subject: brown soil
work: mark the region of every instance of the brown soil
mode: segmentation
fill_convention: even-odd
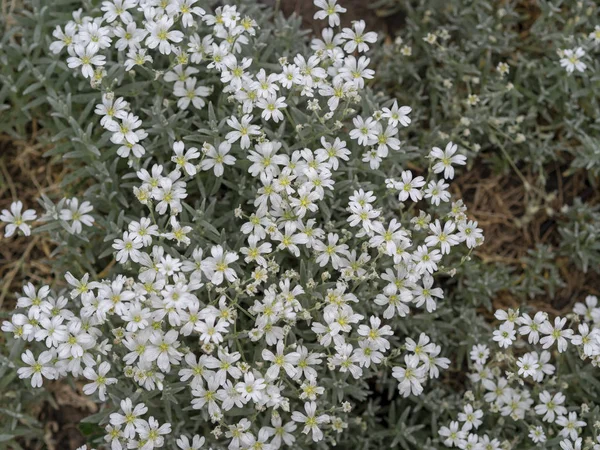
[[[570,176],[563,176],[564,167],[548,166],[545,171],[548,181],[544,189],[536,188],[535,175],[526,171],[519,175],[514,172],[500,175],[494,174],[481,162],[457,178],[453,186],[464,200],[468,208],[468,214],[476,219],[480,227],[484,230],[485,242],[474,254],[485,262],[506,264],[514,267],[519,274],[523,268],[523,257],[527,256],[527,252],[540,244],[548,245],[559,250],[561,243],[558,226],[562,208],[573,204],[577,197],[592,205],[600,203],[600,194],[589,185],[585,171],[579,171]],[[575,303],[584,299],[586,295],[600,295],[600,278],[592,269],[585,274],[562,256],[554,260],[565,285],[557,290],[554,296],[546,295],[529,299],[528,304],[554,315],[570,312]],[[503,290],[494,301],[494,307],[519,307],[521,300]]]
[[[8,209],[13,201],[22,200],[25,209],[37,210],[39,219],[42,210],[37,201],[43,193],[51,197],[60,194],[60,183],[66,172],[65,168],[58,162],[44,158],[43,154],[48,149],[38,142],[38,130],[34,122],[29,140],[15,140],[5,135],[0,135],[0,209]],[[2,238],[0,249],[0,309],[12,309],[16,291],[20,293],[23,282],[30,281],[36,285],[51,282],[53,278],[51,268],[47,263],[55,247],[50,240],[40,235],[33,235],[29,237],[13,235],[9,238]],[[4,225],[0,225],[2,231]]]

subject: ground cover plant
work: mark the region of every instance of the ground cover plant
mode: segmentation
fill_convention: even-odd
[[[311,14],[317,33],[304,32],[301,17],[282,15],[283,4],[117,0],[98,2],[64,1],[53,8],[43,2],[3,5],[1,110],[12,112],[1,130],[26,149],[23,137],[35,133],[35,148],[64,169],[56,186],[20,196],[12,166],[3,165],[4,242],[22,241],[46,259],[42,267],[28,266],[26,253],[7,269],[0,378],[1,446],[8,448],[213,448],[250,449],[355,447],[507,449],[544,448],[600,448],[597,367],[600,356],[600,308],[597,304],[598,228],[595,99],[596,4],[550,5],[528,10],[523,3],[488,4],[384,1],[372,5],[379,16],[389,16],[387,35],[377,34],[352,15],[352,4],[316,0]],[[493,197],[504,213],[508,205],[489,192],[505,179],[525,208],[511,226],[518,230],[548,230],[543,239],[529,239],[516,250],[482,226],[494,215],[494,201],[481,220],[481,203]],[[537,50],[528,38],[539,27],[560,53]],[[575,279],[581,281],[564,304],[555,303]],[[60,417],[66,406],[77,408],[75,420]],[[57,438],[57,429],[67,425],[74,431]],[[399,30],[388,27],[400,19],[405,25]]]

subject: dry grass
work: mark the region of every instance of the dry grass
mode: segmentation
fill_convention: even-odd
[[[588,183],[585,171],[580,171],[566,178],[562,172],[565,167],[551,166],[546,168],[547,183],[543,190],[538,189],[535,175],[526,171],[521,173],[494,174],[481,162],[459,177],[454,184],[459,196],[465,200],[469,215],[474,217],[484,231],[485,242],[475,253],[484,263],[501,263],[514,267],[518,274],[524,269],[522,258],[526,256],[528,251],[541,243],[559,249],[561,244],[557,223],[562,206],[573,204],[575,198],[581,198],[591,205],[600,203],[600,193],[595,191]],[[565,257],[558,257],[555,263],[566,286],[560,287],[552,298],[546,295],[533,298],[528,303],[538,309],[557,315],[571,311],[574,303],[582,300],[587,294],[600,295],[600,278],[594,272],[583,273]],[[517,307],[521,300],[503,290],[494,301],[496,307]]]
[[[34,123],[30,137],[27,141],[15,140],[5,135],[0,135],[0,209],[7,209],[12,202],[18,199],[24,203],[25,208],[33,208],[39,211],[37,200],[43,194],[51,197],[60,195],[60,182],[66,172],[65,167],[58,162],[49,160],[43,157],[46,147],[38,142],[38,130]],[[16,236],[9,238],[3,238],[0,247],[0,308],[8,309],[12,307],[16,291],[20,291],[24,281],[30,280],[35,284],[50,283],[52,279],[52,269],[47,263],[55,246],[50,240],[42,235],[33,235],[32,237]]]

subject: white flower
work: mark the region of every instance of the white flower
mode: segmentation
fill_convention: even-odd
[[[225,137],[229,143],[234,143],[238,140],[240,140],[240,145],[242,149],[250,148],[250,137],[256,135],[260,135],[260,127],[257,125],[252,125],[249,123],[253,120],[253,115],[245,114],[240,121],[234,116],[232,116],[227,120],[227,124],[235,130],[227,133]]]
[[[193,6],[198,0],[176,0],[173,2],[168,4],[166,10],[169,15],[174,15],[181,12],[181,20],[184,27],[189,27],[193,26],[194,22],[194,15],[202,17],[205,13],[205,10],[198,6]]]
[[[591,32],[588,37],[593,40],[596,45],[600,43],[600,25],[596,25],[594,29],[595,30]]]
[[[433,147],[429,155],[432,158],[438,160],[434,165],[433,168],[434,173],[439,173],[444,172],[444,178],[449,179],[454,179],[454,169],[452,165],[466,165],[466,157],[463,155],[455,154],[458,147],[450,141],[446,146],[444,151],[437,147]]]
[[[464,431],[468,431],[474,428],[477,429],[482,423],[483,412],[481,409],[475,410],[471,404],[465,404],[462,412],[458,414],[458,422],[464,422],[462,429]]]
[[[117,383],[117,378],[107,377],[106,376],[110,369],[110,364],[105,361],[99,365],[97,373],[92,367],[87,367],[83,372],[84,377],[93,382],[83,386],[83,390],[86,395],[92,395],[97,390],[98,390],[100,401],[106,401],[106,386]]]
[[[279,110],[286,107],[285,97],[278,97],[272,94],[265,98],[259,98],[256,104],[257,107],[262,109],[261,117],[266,120],[272,120],[276,123],[284,119],[284,114]]]
[[[347,12],[347,10],[341,6],[337,4],[337,0],[314,0],[314,5],[323,10],[317,11],[314,15],[314,19],[321,20],[328,19],[330,27],[334,27],[340,25],[340,18],[339,14]]]
[[[582,47],[578,47],[573,49],[567,49],[562,51],[562,57],[560,60],[560,65],[570,74],[575,71],[582,72],[586,69],[587,65],[580,60],[585,56],[585,52]]]
[[[439,250],[436,249],[430,250],[427,246],[423,245],[419,246],[412,256],[413,261],[416,265],[415,268],[416,272],[420,274],[424,274],[427,272],[431,274],[436,271],[438,267],[437,263],[441,260],[442,256]]]
[[[591,331],[588,324],[584,323],[585,324],[579,324],[578,328],[580,335],[573,335],[571,341],[573,345],[583,346],[583,353],[587,356],[591,357],[600,354],[600,330],[594,327]]]
[[[58,24],[51,35],[58,41],[53,41],[49,48],[54,54],[60,53],[65,46],[69,52],[73,49],[75,42],[75,37],[77,33],[77,25],[73,22],[68,22],[65,26],[64,33]]]
[[[366,25],[364,20],[360,20],[352,22],[352,29],[348,28],[342,29],[341,37],[347,41],[344,47],[344,51],[349,54],[353,53],[356,49],[360,52],[366,52],[370,49],[367,43],[375,43],[377,40],[377,33],[373,32],[364,32]]]
[[[566,399],[566,398],[562,393],[558,392],[553,396],[546,390],[545,390],[539,394],[539,400],[541,404],[535,406],[535,413],[539,415],[545,415],[541,420],[553,423],[555,418],[567,414],[567,409],[563,405]]]
[[[573,439],[573,443],[569,440],[564,440],[560,442],[561,449],[564,450],[581,450],[582,448],[582,438]],[[596,445],[593,449],[595,450]]]
[[[127,117],[127,113],[126,109],[128,105],[126,101],[121,97],[117,98],[116,100],[104,94],[102,97],[102,103],[97,105],[94,113],[103,116],[100,123],[103,127],[117,119],[123,120]]]
[[[477,344],[472,347],[470,354],[470,358],[477,364],[485,364],[488,358],[490,353],[489,349],[486,345],[482,344]]]
[[[198,435],[194,435],[191,443],[188,436],[182,435],[176,441],[177,446],[182,450],[199,450],[203,446],[205,442],[205,438]]]
[[[434,279],[430,274],[424,274],[422,281],[423,286],[422,287],[417,284],[412,288],[413,301],[414,301],[416,307],[420,307],[424,304],[427,311],[431,313],[437,309],[436,301],[433,296],[443,300],[443,290],[440,288],[432,288]]]
[[[152,62],[153,58],[147,54],[147,49],[142,49],[132,48],[127,54],[127,58],[124,65],[125,70],[130,71],[132,70],[134,66],[143,66],[147,62]]]
[[[203,260],[200,267],[208,279],[215,285],[219,285],[223,282],[224,278],[231,283],[237,279],[237,275],[234,269],[227,266],[240,258],[235,252],[225,252],[221,245],[211,247],[211,256]]]
[[[494,330],[493,335],[493,340],[496,341],[501,348],[507,348],[512,345],[516,338],[515,336],[516,334],[513,324],[508,322],[502,324],[498,330]]]
[[[567,320],[566,318],[555,317],[554,326],[548,321],[544,322],[540,327],[540,332],[545,335],[540,341],[544,349],[551,347],[556,341],[557,343],[559,352],[562,353],[567,349],[568,343],[568,339],[572,339],[574,332],[569,329],[562,330]]]
[[[463,240],[469,248],[473,248],[483,242],[483,230],[477,227],[477,222],[470,220],[466,222],[458,222],[458,231],[457,235],[462,243]]]
[[[537,344],[539,341],[539,333],[540,327],[547,319],[547,314],[539,310],[535,315],[533,319],[527,314],[523,314],[518,320],[517,318],[517,323],[521,325],[518,330],[519,334],[523,336],[528,336],[528,340],[530,344]]]
[[[425,180],[421,175],[413,179],[412,171],[403,171],[401,174],[402,181],[396,182],[394,184],[394,188],[400,192],[398,197],[399,201],[403,202],[410,197],[412,201],[416,202],[422,199],[423,194],[420,188],[425,185]]]
[[[587,422],[580,420],[578,420],[577,413],[573,411],[568,414],[568,416],[561,416],[556,419],[556,424],[564,428],[558,434],[566,438],[569,437],[573,441],[577,439],[579,432],[578,428],[585,427]]]
[[[442,180],[436,181],[430,181],[424,191],[425,193],[424,198],[431,198],[431,203],[436,206],[439,206],[440,202],[448,202],[450,199],[450,194],[446,189],[450,186]]]
[[[115,240],[112,246],[115,250],[118,250],[116,257],[117,261],[122,264],[126,263],[129,258],[134,262],[139,262],[140,257],[141,253],[139,249],[143,246],[142,240],[138,236],[133,236],[127,232],[123,232],[123,239],[115,239]]]
[[[21,357],[24,363],[31,367],[23,367],[18,369],[17,373],[21,379],[27,378],[31,378],[31,384],[34,388],[42,386],[43,381],[43,377],[49,379],[53,379],[57,378],[57,372],[51,362],[54,357],[53,353],[49,351],[45,351],[40,354],[37,360],[35,358],[33,354],[30,350],[26,350]]]
[[[295,441],[295,437],[292,433],[297,429],[297,427],[294,422],[288,422],[284,425],[280,415],[278,414],[271,414],[271,423],[272,427],[265,427],[273,437],[270,444],[274,449],[278,449],[281,447],[282,441],[288,446],[292,446]]]
[[[327,414],[317,415],[316,412],[317,406],[315,402],[306,402],[304,406],[306,414],[297,411],[293,411],[292,416],[292,420],[300,423],[304,423],[303,433],[307,434],[312,431],[312,438],[315,443],[323,439],[323,433],[320,428],[320,425],[330,422],[330,418]]]
[[[261,401],[263,397],[264,393],[263,392],[266,388],[266,384],[264,378],[256,378],[253,373],[246,373],[244,376],[244,381],[239,382],[236,386],[237,392],[241,394],[242,398],[246,400],[251,400],[257,403]]]
[[[251,150],[247,159],[253,163],[248,170],[255,178],[263,174],[268,178],[278,175],[280,170],[278,166],[287,164],[287,156],[276,154],[282,145],[278,142],[264,142],[255,146],[255,150]]]
[[[573,310],[573,312],[579,315],[583,316],[584,320],[588,322],[592,321],[595,323],[600,323],[600,308],[596,305],[598,305],[598,298],[592,295],[588,295],[585,299],[585,304],[580,302],[575,303]]]
[[[439,433],[444,439],[444,443],[447,447],[458,446],[461,441],[464,440],[467,435],[467,432],[461,429],[459,429],[460,425],[457,421],[452,421],[448,427],[444,426],[440,428]]]
[[[82,225],[91,226],[94,222],[94,217],[87,213],[93,211],[92,205],[87,201],[82,202],[80,206],[77,197],[66,201],[67,208],[60,210],[60,219],[69,222],[71,221],[70,228],[71,233],[76,234],[80,234],[82,231]]]
[[[146,422],[139,417],[143,415],[149,410],[144,403],[139,403],[134,408],[130,398],[126,398],[120,402],[120,408],[123,414],[115,413],[110,414],[110,423],[115,426],[117,426],[125,424],[125,428],[122,435],[126,438],[132,438],[135,436],[136,428],[143,426]]]
[[[363,55],[357,59],[353,56],[347,56],[344,61],[344,65],[338,71],[339,75],[347,81],[353,83],[357,89],[363,89],[365,84],[365,80],[374,78],[375,71],[367,68],[371,60]]]
[[[113,30],[114,35],[119,38],[116,43],[115,46],[118,50],[123,51],[127,49],[134,52],[140,49],[141,45],[141,41],[148,35],[146,30],[137,28],[137,24],[133,21],[126,23],[126,29],[120,26],[116,26]]]
[[[371,316],[369,320],[371,325],[370,327],[366,325],[360,325],[358,329],[358,334],[363,337],[368,341],[374,344],[374,348],[385,351],[390,348],[390,342],[383,336],[393,336],[394,334],[390,326],[388,325],[381,326],[381,319],[375,316]]]
[[[161,54],[170,54],[173,48],[170,41],[177,43],[181,42],[185,35],[180,31],[169,31],[175,21],[167,15],[163,15],[156,21],[151,20],[146,23],[146,28],[149,34],[145,42],[149,49],[153,49],[158,47]]]
[[[194,107],[201,110],[206,104],[204,98],[211,94],[211,89],[207,87],[200,85],[196,87],[197,78],[191,77],[182,82],[179,81],[175,83],[173,94],[178,97],[180,97],[176,105],[182,110],[186,110],[191,102]]]
[[[539,367],[538,359],[530,354],[529,353],[518,358],[517,363],[518,368],[519,366],[518,374],[524,377],[533,376],[537,371]]]
[[[531,440],[535,443],[542,443],[546,441],[546,436],[542,427],[541,426],[537,426],[531,428],[528,435]]]
[[[218,150],[213,146],[209,144],[205,144],[203,148],[205,151],[205,157],[200,164],[202,170],[207,171],[212,168],[215,176],[220,177],[224,174],[224,165],[235,165],[236,158],[228,154],[231,149],[231,145],[227,140],[219,144]]]
[[[108,23],[113,23],[118,17],[124,23],[128,23],[132,22],[133,18],[131,14],[127,10],[132,8],[136,6],[137,2],[134,0],[112,0],[110,1],[103,1],[102,3],[101,10],[104,11],[104,17]]]
[[[181,141],[176,141],[173,145],[173,150],[174,154],[171,158],[171,161],[175,162],[178,168],[182,168],[188,176],[192,176],[196,174],[196,167],[189,161],[196,159],[201,155],[197,148],[192,147],[185,151],[184,143]]]
[[[31,227],[25,222],[36,220],[37,216],[36,212],[31,209],[22,212],[23,205],[21,201],[11,202],[10,211],[5,209],[4,209],[0,215],[0,221],[4,222],[7,224],[5,228],[5,237],[7,238],[13,235],[17,229],[21,230],[25,236],[29,236],[31,233]]]
[[[342,260],[340,255],[348,255],[348,246],[345,244],[338,244],[339,236],[333,232],[328,234],[327,244],[326,244],[319,240],[314,243],[313,248],[320,253],[317,257],[316,262],[322,267],[326,265],[331,259],[331,263],[334,269],[338,269]]]
[[[429,227],[432,235],[426,237],[425,242],[428,247],[434,247],[440,245],[441,254],[449,254],[452,246],[458,245],[460,241],[459,235],[453,234],[456,227],[455,223],[451,221],[447,221],[444,225],[443,229],[438,219],[436,219],[435,223],[430,224]]]
[[[375,144],[377,141],[377,136],[376,132],[377,128],[377,122],[373,118],[369,117],[365,120],[360,116],[357,116],[353,118],[354,129],[350,131],[350,138],[357,140],[359,145],[368,146]]]
[[[151,416],[146,423],[145,420],[140,426],[136,427],[136,430],[142,440],[145,441],[145,445],[142,446],[142,450],[150,450],[156,447],[162,447],[164,443],[164,437],[161,435],[167,435],[171,433],[171,426],[168,422],[159,426],[158,420]]]
[[[98,52],[93,50],[90,46],[86,47],[80,44],[76,44],[74,47],[74,55],[67,59],[67,64],[69,68],[76,68],[81,67],[81,72],[85,78],[92,78],[94,74],[94,66],[102,66],[106,64],[105,56],[95,54]]]
[[[196,324],[195,328],[200,334],[199,340],[205,343],[213,342],[217,344],[223,342],[223,336],[228,330],[228,325],[227,321],[220,319],[217,322],[215,316],[208,316],[204,321],[200,321]]]
[[[420,361],[419,357],[415,355],[405,355],[404,360],[405,360],[406,368],[398,366],[392,368],[392,376],[398,380],[399,382],[398,388],[403,397],[407,397],[412,394],[416,396],[420,395],[423,391],[422,383],[425,383],[427,370],[425,365],[419,365]]]
[[[147,133],[142,129],[137,130],[142,124],[142,122],[138,116],[129,113],[122,119],[120,123],[114,120],[106,123],[106,129],[112,132],[111,141],[115,144],[120,144],[125,143],[136,144],[147,137]]]
[[[150,219],[145,217],[141,217],[139,221],[134,221],[130,222],[128,226],[129,234],[131,238],[138,238],[141,240],[143,247],[149,246],[152,242],[152,236],[158,236],[158,225],[153,225]]]
[[[262,355],[263,360],[271,362],[272,364],[267,371],[267,379],[275,379],[279,377],[280,370],[282,367],[290,378],[294,378],[296,374],[296,370],[293,363],[297,360],[292,353],[284,354],[284,345],[283,341],[279,341],[276,348],[277,353],[275,354],[271,351],[263,348]]]
[[[394,127],[399,123],[406,128],[411,122],[411,120],[408,116],[412,110],[412,108],[407,106],[398,107],[396,99],[391,109],[386,107],[382,108],[382,117],[388,119],[389,124]]]
[[[324,148],[318,148],[315,152],[317,158],[328,162],[333,170],[337,170],[339,166],[339,162],[338,158],[348,162],[349,158],[350,152],[346,147],[346,142],[340,140],[337,136],[333,143],[327,141],[326,137],[321,137],[321,143]]]
[[[147,361],[156,361],[157,365],[163,372],[168,373],[171,368],[171,364],[178,365],[183,355],[183,354],[176,349],[181,345],[178,339],[178,332],[172,329],[164,333],[160,332],[150,335],[150,345],[148,345],[146,352],[144,356]]]

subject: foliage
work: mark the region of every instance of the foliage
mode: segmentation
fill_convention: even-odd
[[[579,199],[556,214],[559,245],[538,245],[520,259],[520,268],[481,260],[473,250],[484,242],[462,201],[443,194],[468,155],[468,169],[477,161],[517,175],[529,190],[524,174],[535,173],[534,200],[542,205],[547,197],[547,163],[556,162],[569,173],[585,169],[590,186],[596,186],[600,159],[597,153],[597,40],[593,35],[598,6],[588,1],[572,6],[548,2],[527,11],[519,2],[421,1],[382,0],[373,5],[388,14],[404,14],[406,23],[393,43],[377,44],[371,34],[347,47],[362,25],[345,28],[336,21],[336,9],[323,3],[322,18],[339,35],[308,36],[297,17],[287,18],[251,0],[236,2],[237,9],[201,2],[171,2],[173,10],[128,8],[138,26],[150,33],[122,52],[112,43],[85,55],[75,45],[90,48],[96,43],[83,33],[94,17],[105,17],[103,28],[130,23],[123,10],[110,21],[110,6],[96,2],[31,0],[22,11],[2,18],[0,110],[10,111],[10,120],[0,123],[0,131],[22,138],[35,120],[52,147],[47,156],[64,159],[71,169],[64,181],[64,198],[42,198],[35,218],[16,219],[21,210],[3,212],[2,220],[17,227],[16,234],[45,233],[57,243],[53,268],[61,274],[48,289],[27,284],[3,326],[7,338],[1,349],[0,388],[0,448],[19,448],[20,437],[42,436],[41,425],[25,412],[44,390],[41,378],[84,379],[84,391],[103,405],[98,413],[83,420],[79,427],[91,446],[197,448],[200,441],[213,448],[279,448],[278,435],[297,448],[341,447],[427,449],[456,444],[463,448],[532,448],[540,426],[549,439],[540,448],[570,448],[581,434],[590,449],[597,434],[599,385],[593,380],[600,350],[596,328],[600,318],[592,296],[567,316],[569,347],[553,352],[554,318],[540,312],[541,342],[523,328],[536,312],[529,300],[554,293],[565,285],[556,258],[566,257],[584,271],[598,271],[598,209]],[[558,419],[545,422],[536,410],[545,390],[566,395],[565,405],[587,423],[574,434]],[[162,14],[174,19],[181,41],[153,33],[161,45],[152,47],[152,25],[160,24]],[[256,131],[247,144],[232,132],[247,113]],[[556,50],[585,48],[585,70],[570,69],[569,55]],[[490,313],[505,296],[514,296],[528,315],[514,311]],[[143,402],[142,417],[129,431],[123,415]],[[215,386],[219,362],[227,354],[236,361]],[[153,60],[139,63],[127,51],[146,46]],[[502,396],[488,400],[489,382],[509,384]],[[99,55],[107,58],[82,74],[83,58]],[[299,365],[304,350],[313,354],[314,373]],[[482,425],[466,425],[473,410],[484,414]],[[190,45],[209,35],[223,47]],[[59,331],[55,341],[47,340],[50,320]],[[140,118],[135,137],[123,129]],[[58,47],[71,26],[74,40]],[[370,73],[360,43],[377,70]],[[306,418],[315,406],[319,424]],[[310,394],[312,377],[322,393]],[[287,431],[274,432],[282,418]],[[221,12],[234,19],[210,19]],[[316,56],[314,68],[301,67]]]

